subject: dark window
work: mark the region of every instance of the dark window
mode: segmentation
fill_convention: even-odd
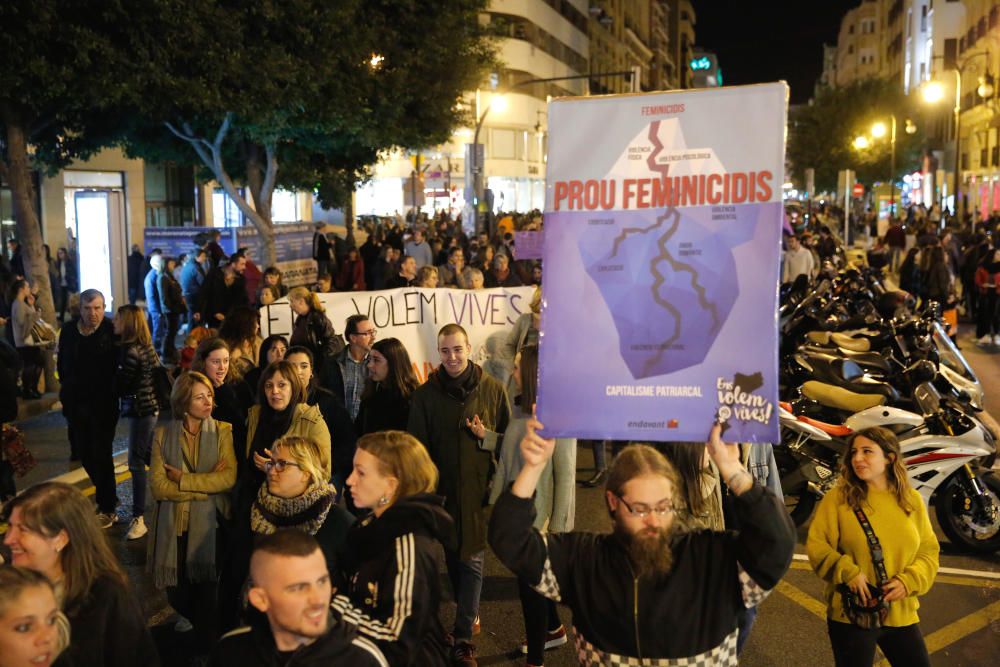
[[[944,69],[955,69],[957,65],[957,40],[953,38],[944,40]]]

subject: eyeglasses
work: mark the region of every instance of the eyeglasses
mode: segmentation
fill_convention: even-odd
[[[639,519],[643,519],[652,513],[661,518],[674,513],[675,511],[673,504],[668,501],[654,508],[650,508],[644,505],[639,505],[633,506],[626,501],[624,497],[614,494],[621,502],[630,514]]]
[[[377,329],[371,329],[366,331],[356,331],[353,335],[366,336],[375,337],[377,333]]]
[[[267,460],[264,465],[266,473],[275,470],[279,473],[285,472],[286,467],[291,466],[299,468],[302,467],[297,463],[281,459]]]

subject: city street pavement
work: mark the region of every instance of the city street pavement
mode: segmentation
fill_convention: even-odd
[[[935,667],[956,667],[995,664],[1000,646],[1000,554],[970,555],[954,549],[938,530],[942,545],[941,570],[932,591],[921,600],[921,624]],[[805,665],[824,667],[833,664],[826,628],[822,583],[812,572],[804,555],[805,528],[801,530],[792,569],[761,607],[751,638],[741,657],[741,664],[750,666]],[[524,632],[515,579],[490,553],[487,557],[481,611],[482,634],[477,638],[480,665],[523,665],[518,649]],[[119,468],[120,523],[108,531],[138,591],[166,665],[187,665],[184,638],[172,630],[176,618],[162,593],[154,589],[145,573],[145,539],[126,543],[124,536],[131,493],[127,470]],[[19,486],[61,475],[92,493],[84,475],[69,463],[64,423],[57,411],[21,423],[28,443],[40,464]],[[985,386],[988,412],[1000,416],[1000,347],[981,348],[973,344],[966,332],[960,341],[963,351]],[[578,488],[576,529],[608,531],[609,524],[600,489]],[[546,665],[576,665],[571,643],[546,655]],[[582,448],[578,457],[579,476],[586,479],[593,472],[590,448]],[[122,423],[115,442],[115,452],[125,452],[125,431]],[[453,607],[445,603],[441,614],[447,628],[453,616]],[[571,614],[560,608],[561,617],[568,626]],[[684,604],[682,599],[669,603]]]

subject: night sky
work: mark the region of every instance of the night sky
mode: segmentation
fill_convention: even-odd
[[[835,44],[841,19],[848,9],[860,5],[862,0],[813,0],[806,2],[791,2],[736,0],[693,0],[696,13],[696,44],[717,54],[725,86],[785,80],[791,87],[791,104],[805,103],[812,95],[814,85],[822,70],[822,43]]]

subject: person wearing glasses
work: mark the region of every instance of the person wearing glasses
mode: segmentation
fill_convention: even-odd
[[[571,608],[578,657],[581,665],[636,664],[641,661],[737,666],[737,615],[743,608],[758,604],[789,568],[797,535],[782,502],[756,481],[741,463],[738,445],[722,442],[720,425],[713,426],[706,446],[734,498],[734,510],[741,520],[742,531],[682,531],[674,513],[681,505],[679,473],[655,448],[641,444],[626,446],[611,464],[605,496],[614,531],[608,534],[578,532],[541,534],[533,525],[535,510],[533,498],[538,482],[554,453],[557,441],[540,436],[543,425],[532,417],[520,446],[523,465],[511,488],[500,497],[492,514],[488,541],[502,563],[544,595]]]
[[[317,367],[321,369],[321,385],[333,392],[341,401],[348,412],[352,421],[356,420],[360,408],[361,398],[368,375],[367,368],[368,357],[377,334],[376,328],[366,315],[356,314],[346,319],[344,336],[348,344],[338,355],[326,360],[325,365],[320,365],[321,360],[316,358]]]
[[[344,543],[347,532],[354,520],[351,514],[336,504],[334,487],[323,475],[321,451],[315,442],[299,436],[286,436],[277,440],[271,449],[271,456],[263,465],[268,479],[261,486],[252,505],[249,527],[255,542],[261,537],[285,529],[296,529],[312,535],[319,544],[330,568],[336,564],[336,555]]]
[[[166,590],[169,603],[181,616],[176,629],[186,631],[194,627],[196,651],[206,654],[218,637],[217,622],[219,563],[221,554],[219,517],[228,518],[230,514],[229,491],[236,482],[237,469],[230,424],[215,421],[212,416],[215,391],[213,384],[204,374],[192,371],[183,374],[175,380],[170,400],[173,419],[157,427],[154,435],[149,478],[152,498],[156,501],[150,515],[147,562],[157,588]]]

